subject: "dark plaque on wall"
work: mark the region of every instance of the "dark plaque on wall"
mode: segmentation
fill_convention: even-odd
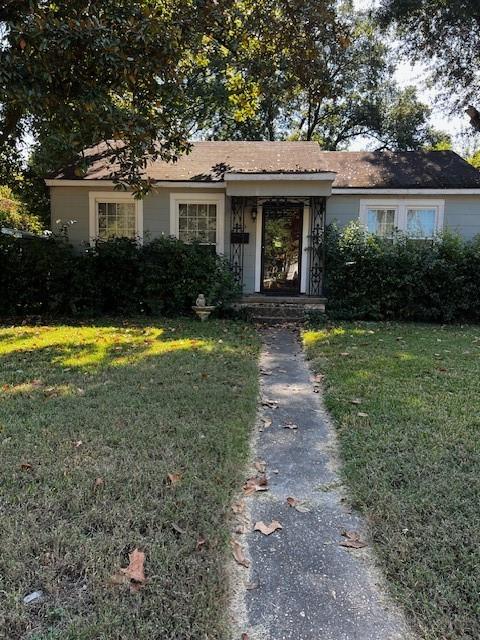
[[[231,235],[231,244],[248,244],[249,242],[249,233],[245,232],[233,232],[232,230]]]

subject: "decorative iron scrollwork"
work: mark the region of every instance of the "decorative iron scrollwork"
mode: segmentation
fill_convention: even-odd
[[[243,287],[244,257],[244,242],[239,241],[245,233],[245,220],[246,198],[242,197],[231,197],[231,233],[230,256],[230,264],[236,283]]]
[[[325,227],[326,197],[310,197],[310,222],[309,245],[309,271],[308,294],[311,296],[321,296],[323,293],[323,286],[325,263],[325,246],[324,241]]]

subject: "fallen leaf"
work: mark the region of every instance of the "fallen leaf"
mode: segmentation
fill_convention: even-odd
[[[115,585],[130,584],[130,592],[138,592],[144,585],[146,581],[144,569],[145,554],[136,548],[129,555],[129,564],[127,568],[122,568],[115,574],[111,577],[110,582]]]
[[[369,415],[368,413],[362,412],[358,412],[357,415],[359,417],[368,417]]]
[[[77,394],[80,396],[85,396],[85,392],[86,393],[84,389],[82,388],[77,388]]]
[[[447,368],[441,367],[437,369],[439,370],[437,371],[442,372],[447,372],[448,370]]]
[[[242,633],[241,640],[249,640],[249,637],[247,633]]]
[[[324,375],[322,374],[316,374],[314,377],[314,382],[317,383],[321,383],[324,379]]]
[[[174,486],[179,483],[182,477],[182,474],[178,473],[168,473],[167,476],[170,486]]]
[[[288,505],[296,510],[301,513],[307,513],[311,511],[311,509],[307,506],[306,502],[292,497],[287,497],[286,501]]]
[[[351,404],[356,405],[360,405],[362,403],[362,399],[358,398],[355,398],[350,400]]]
[[[250,495],[258,491],[264,491],[269,490],[267,486],[268,482],[265,475],[261,475],[252,477],[247,480],[243,488],[244,495]]]
[[[297,425],[292,422],[289,421],[282,426],[287,429],[296,430],[298,429],[298,425]]]
[[[83,445],[83,441],[79,440],[74,443],[74,447],[77,448],[81,447]]]
[[[350,355],[350,353],[348,352],[341,352],[339,355],[343,357],[346,357]]]
[[[236,562],[241,565],[247,568],[250,566],[250,562],[246,558],[244,554],[244,549],[242,545],[236,540],[232,539],[230,543],[232,547],[233,556]]]
[[[234,530],[235,533],[239,535],[243,535],[247,533],[248,533],[249,530],[247,529],[246,525],[238,525]]]
[[[266,462],[263,460],[256,460],[254,463],[254,465],[257,471],[261,473],[265,473],[266,467]]]
[[[272,424],[272,420],[269,418],[262,418],[262,422],[264,423],[264,427],[267,428],[271,426]]]
[[[266,524],[262,521],[257,522],[254,527],[254,531],[260,531],[263,535],[267,536],[278,530],[283,528],[281,524],[278,521],[274,520],[270,524]]]
[[[256,582],[247,582],[245,586],[246,590],[253,590],[258,588],[258,583]]]
[[[355,531],[343,531],[341,535],[345,537],[346,539],[340,542],[340,546],[356,549],[362,548],[367,546],[367,543],[362,540],[359,533]]]
[[[262,405],[271,408],[276,409],[278,406],[278,402],[274,400],[267,399],[263,399],[265,400],[262,400]]]
[[[33,469],[33,467],[31,463],[21,463],[20,468],[24,471],[32,471]]]

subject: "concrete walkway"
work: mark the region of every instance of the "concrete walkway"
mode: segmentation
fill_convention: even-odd
[[[269,491],[258,492],[246,499],[251,523],[279,521],[284,528],[266,537],[257,531],[242,535],[239,539],[251,561],[250,569],[237,570],[236,600],[242,599],[241,605],[235,607],[243,619],[237,621],[237,630],[246,633],[249,640],[404,640],[411,637],[400,614],[384,596],[379,575],[374,566],[371,549],[346,549],[340,545],[343,531],[356,531],[365,537],[362,520],[348,509],[337,471],[335,436],[322,407],[320,394],[314,392],[314,384],[294,330],[282,327],[264,330],[264,348],[261,358],[263,413],[268,422],[260,428],[255,447],[255,458],[265,460]],[[300,512],[286,503],[287,496],[302,501],[308,512]],[[237,586],[243,580],[246,589]]]

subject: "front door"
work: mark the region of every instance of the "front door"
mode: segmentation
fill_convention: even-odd
[[[303,210],[303,204],[284,202],[267,202],[263,205],[262,258],[261,292],[266,294],[287,295],[296,295],[300,293]]]

